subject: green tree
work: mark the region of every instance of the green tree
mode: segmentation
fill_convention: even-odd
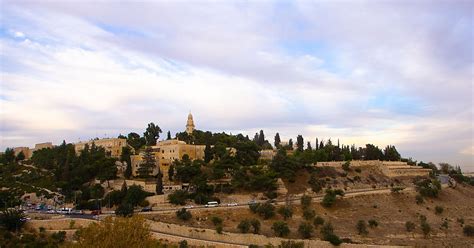
[[[274,138],[274,142],[275,148],[279,149],[280,147],[281,141],[279,133],[277,132]]]
[[[133,215],[133,206],[131,204],[123,203],[119,205],[116,210],[115,213],[117,216],[125,217],[129,217]]]
[[[176,216],[181,220],[186,221],[192,218],[192,214],[184,208],[181,209],[176,212]]]
[[[149,177],[156,165],[156,160],[151,147],[147,147],[142,158],[143,160],[143,162],[139,165],[138,172],[139,177],[145,178]]]
[[[317,227],[324,224],[324,222],[325,222],[323,218],[319,216],[317,216],[316,218],[315,216],[313,223],[315,227]]]
[[[122,148],[121,161],[126,163],[126,168],[124,172],[124,176],[126,179],[130,179],[132,175],[131,158],[132,152],[130,148],[130,147],[127,146]]]
[[[168,195],[168,199],[170,202],[171,203],[175,205],[185,205],[186,201],[188,197],[188,193],[186,191],[182,190],[178,190]]]
[[[359,220],[357,223],[356,227],[358,231],[358,234],[361,235],[367,235],[368,233],[366,222],[363,220]]]
[[[159,140],[160,133],[162,133],[162,131],[160,127],[152,122],[150,123],[149,123],[144,134],[145,139],[146,141],[146,145],[148,146],[152,146],[156,145],[158,138]]]
[[[156,188],[156,194],[158,195],[162,195],[163,193],[163,173],[162,175],[161,170],[159,170],[157,175]]]
[[[242,233],[248,233],[250,229],[251,224],[250,220],[246,219],[243,220],[239,223],[237,227],[240,231]]]
[[[168,131],[167,134],[167,140],[171,140],[172,139],[170,131]]]
[[[297,150],[301,152],[303,151],[304,144],[304,140],[302,135],[298,135],[297,138]]]
[[[175,165],[171,164],[168,170],[168,175],[169,181],[173,181],[174,171],[174,166]]]
[[[9,210],[4,210],[0,215],[0,226],[1,226],[7,230],[12,231],[19,231],[23,226],[26,222],[26,218],[24,214],[20,210],[12,209],[7,209]]]
[[[212,160],[213,156],[212,150],[210,144],[208,143],[207,142],[205,147],[204,154],[204,159],[205,163],[209,163]]]
[[[146,141],[144,137],[140,137],[140,135],[136,133],[132,132],[128,134],[127,138],[127,142],[130,146],[134,148],[135,152],[139,152],[137,151],[146,144]]]
[[[311,238],[313,231],[313,225],[307,222],[304,222],[300,224],[298,228],[298,231],[302,237],[302,238],[307,239]]]
[[[253,229],[253,232],[254,234],[258,234],[260,232],[261,224],[259,220],[257,219],[252,219],[250,222]]]
[[[324,207],[331,207],[334,203],[336,200],[337,195],[344,196],[344,192],[342,190],[338,189],[336,190],[328,189],[327,188],[326,193],[321,203]]]
[[[20,151],[16,157],[17,162],[18,161],[21,161],[25,159],[25,155],[24,155],[23,151]]]
[[[282,206],[278,208],[278,213],[285,219],[283,220],[287,220],[287,219],[292,217],[293,213],[292,207],[289,205],[285,205],[287,206]]]
[[[3,156],[4,156],[4,159],[6,163],[11,163],[11,162],[15,161],[15,156],[14,149],[12,148],[6,148],[6,149]]]
[[[341,244],[342,242],[342,240],[334,233],[334,229],[331,224],[331,223],[327,222],[329,223],[324,224],[320,231],[321,235],[323,240],[330,242],[332,244],[337,246]]]
[[[395,146],[391,146],[389,145],[385,147],[384,152],[384,160],[391,161],[398,161],[402,158],[401,157],[397,150],[396,150]]]
[[[307,195],[303,195],[300,200],[301,204],[303,209],[309,208],[311,205],[312,200],[311,196]]]
[[[408,221],[405,223],[405,227],[407,232],[411,232],[414,231],[416,226],[415,223],[411,222],[412,221]]]
[[[277,221],[275,222],[274,222],[271,229],[273,230],[276,236],[281,237],[287,236],[290,232],[290,230],[287,223],[283,221]]]

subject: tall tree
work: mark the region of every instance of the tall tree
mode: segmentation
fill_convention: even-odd
[[[302,136],[303,135],[298,135],[297,138],[297,150],[301,152],[302,151],[303,151],[304,144],[304,140]]]
[[[169,181],[173,181],[174,171],[174,166],[175,165],[171,164],[168,170],[168,177]]]
[[[323,149],[324,148],[324,144],[323,140],[321,140],[319,145],[318,149]]]
[[[152,146],[156,145],[157,140],[159,139],[160,133],[162,133],[162,131],[160,127],[152,122],[150,123],[149,123],[144,135],[146,141],[146,145],[148,146]]]
[[[163,193],[163,173],[162,175],[161,170],[159,170],[157,175],[156,188],[156,194],[158,195],[162,195]]]
[[[318,138],[316,138],[316,144],[315,142],[316,146],[315,149],[318,150],[319,149],[319,145]]]
[[[12,148],[6,148],[5,152],[4,153],[4,158],[6,163],[10,163],[14,161],[15,160],[15,156],[14,149]]]
[[[127,138],[127,142],[130,146],[134,148],[135,152],[139,152],[138,151],[141,147],[145,145],[146,141],[143,137],[140,137],[140,135],[136,133],[132,132],[128,134]]]
[[[205,147],[204,154],[204,160],[207,164],[208,163],[212,160],[213,156],[212,150],[210,144],[208,143],[207,142]]]
[[[274,141],[275,148],[277,148],[277,150],[280,146],[281,141],[279,133],[277,132],[275,136]]]
[[[126,163],[126,168],[124,172],[124,177],[128,179],[132,176],[131,158],[132,152],[130,148],[131,147],[125,146],[127,147],[123,147],[122,150],[121,159],[122,163]]]
[[[293,150],[293,140],[291,139],[289,139],[288,144],[289,149],[292,150]]]
[[[305,148],[309,151],[313,150],[312,149],[312,147],[310,141],[308,141],[307,144],[307,148]]]
[[[143,160],[138,169],[138,174],[139,176],[144,178],[149,177],[153,170],[153,169],[156,165],[156,160],[152,150],[151,147],[147,147],[142,158]]]
[[[265,138],[263,130],[260,130],[260,132],[258,138],[257,144],[260,146],[263,146],[265,142]]]
[[[25,153],[24,155],[23,151],[20,151],[16,157],[17,162],[18,161],[21,161],[25,159]]]
[[[170,131],[168,131],[167,134],[167,140],[171,140],[172,139]]]
[[[393,161],[399,161],[401,158],[400,154],[398,152],[395,147],[396,146],[391,146],[389,145],[385,147],[384,152],[384,160]]]

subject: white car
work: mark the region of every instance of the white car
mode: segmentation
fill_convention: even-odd
[[[238,206],[238,203],[232,202],[234,203],[228,203],[227,206]]]
[[[195,207],[192,205],[188,205],[183,208],[187,209],[191,209]]]

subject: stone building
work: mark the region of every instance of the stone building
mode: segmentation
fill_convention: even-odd
[[[159,141],[156,145],[151,147],[156,163],[156,167],[151,174],[156,175],[158,172],[158,167],[164,175],[163,179],[168,181],[168,173],[169,167],[174,160],[181,160],[184,155],[188,155],[191,160],[201,159],[202,160],[204,159],[204,155],[205,145],[197,145],[187,144],[186,142],[175,139]],[[142,151],[137,155],[131,155],[132,174],[135,176],[137,175],[138,169],[143,160],[144,151]],[[195,128],[191,112],[188,116],[186,127],[186,132],[191,135]]]
[[[91,141],[75,143],[74,145],[76,154],[78,154],[83,150],[86,145],[86,144],[90,147],[94,142],[95,146],[102,147],[109,153],[111,157],[119,158],[121,156],[122,152],[122,148],[127,146],[127,142],[126,139],[116,138],[104,138],[106,139],[89,140]]]
[[[13,148],[15,156],[19,156],[18,155],[21,151],[25,155],[25,159],[31,159],[31,158],[33,155],[34,151],[35,151],[46,148],[52,148],[53,146],[51,142],[44,142],[46,143],[41,143],[35,144],[35,148],[23,147],[17,147]]]

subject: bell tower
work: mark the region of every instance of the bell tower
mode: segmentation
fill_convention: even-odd
[[[195,128],[195,127],[192,114],[190,113],[189,113],[186,126],[186,133],[189,135],[191,135],[193,132]]]

